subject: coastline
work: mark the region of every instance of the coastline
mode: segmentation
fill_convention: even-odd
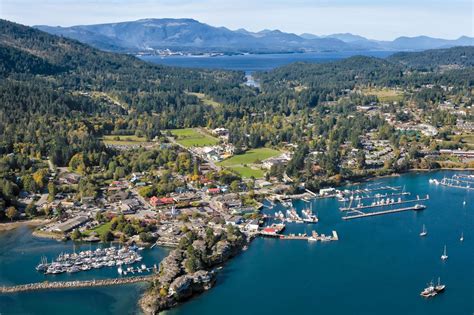
[[[22,226],[35,227],[37,227],[48,223],[51,221],[48,219],[32,219],[30,220],[16,221],[10,222],[0,223],[0,232],[9,231],[13,230]]]

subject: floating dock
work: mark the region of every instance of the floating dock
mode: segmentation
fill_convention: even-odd
[[[418,211],[423,210],[427,207],[426,206],[418,204],[417,205],[409,207],[402,208],[389,210],[380,211],[368,213],[365,213],[361,211],[356,210],[352,210],[357,213],[359,213],[358,214],[346,216],[342,217],[342,219],[347,220],[361,218],[367,217],[374,216],[389,214],[407,211],[412,210]]]
[[[319,241],[323,242],[330,241],[335,241],[339,240],[339,238],[337,232],[333,230],[332,232],[332,236],[327,236],[323,234],[319,234],[315,231],[313,231],[311,236],[306,235],[305,233],[296,235],[295,234],[285,235],[280,235],[280,239],[283,240],[296,240],[315,241]]]
[[[353,211],[357,210],[374,208],[388,206],[404,204],[409,203],[424,201],[429,200],[429,195],[425,195],[427,196],[424,198],[419,198],[411,200],[406,200],[396,201],[388,203],[382,203],[371,205],[362,206],[350,207],[341,207],[340,210],[343,211]]]

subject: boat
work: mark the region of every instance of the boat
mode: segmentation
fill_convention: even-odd
[[[428,298],[437,295],[437,292],[434,285],[433,284],[432,280],[429,285],[419,294],[423,297],[424,297]]]
[[[424,224],[423,223],[423,228],[421,233],[418,235],[422,236],[422,237],[427,235],[427,232]]]
[[[420,204],[416,204],[413,208],[413,209],[418,211],[419,210],[423,210],[427,207],[424,205]]]
[[[443,260],[447,260],[448,258],[446,247],[446,246],[445,244],[443,254],[441,255],[441,259]]]
[[[463,232],[462,233],[460,239],[460,240],[462,243],[464,239]]]
[[[444,291],[446,287],[446,285],[440,283],[440,277],[438,277],[438,282],[434,289],[435,289],[436,292],[439,293]]]
[[[44,272],[48,269],[49,265],[47,262],[47,259],[44,255],[41,259],[41,260],[40,264],[37,265],[35,269],[38,271]]]

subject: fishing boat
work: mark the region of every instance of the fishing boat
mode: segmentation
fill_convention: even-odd
[[[440,283],[440,277],[438,277],[438,282],[434,289],[435,289],[436,292],[439,293],[444,291],[446,287],[446,285]]]
[[[422,236],[422,237],[427,235],[427,233],[424,223],[423,225],[422,232],[418,235]]]
[[[462,233],[460,239],[460,240],[462,243],[464,239],[463,232]]]
[[[446,246],[445,244],[443,254],[441,255],[441,259],[443,260],[447,260],[448,258],[446,247]]]

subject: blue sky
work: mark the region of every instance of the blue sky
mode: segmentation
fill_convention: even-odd
[[[410,36],[425,35],[443,38],[456,38],[462,35],[474,36],[474,0],[468,0],[304,0],[146,0],[12,0],[0,0],[0,17],[27,25],[45,24],[67,26],[81,24],[93,24],[134,20],[142,18],[177,18],[182,17],[193,18],[214,26],[224,26],[232,29],[245,28],[252,31],[258,31],[264,29],[278,29],[299,34],[304,32],[320,35],[347,32],[358,34],[375,39],[393,39],[399,36]]]

